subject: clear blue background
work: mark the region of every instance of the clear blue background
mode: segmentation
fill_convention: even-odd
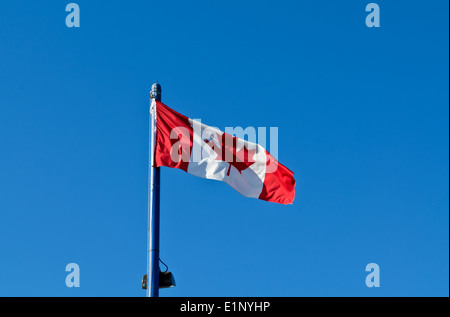
[[[286,206],[243,197],[223,183],[197,178],[178,170],[163,168],[161,198],[161,256],[175,275],[178,287],[161,291],[161,296],[449,296],[449,220],[448,1],[377,1],[381,9],[381,28],[367,28],[365,6],[371,1],[77,1],[81,10],[81,28],[66,28],[66,1],[4,1],[0,5],[0,296],[145,296],[139,285],[146,269],[148,129],[149,89],[156,79],[162,86],[164,102],[181,113],[222,129],[227,126],[279,127],[279,161],[294,171],[297,182],[295,204]],[[71,262],[80,264],[81,288],[65,287],[65,265]],[[365,266],[373,261],[381,267],[381,288],[367,288]]]

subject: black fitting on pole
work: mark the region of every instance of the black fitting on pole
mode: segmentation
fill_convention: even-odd
[[[153,84],[151,89],[150,96],[153,99],[157,99],[155,100],[161,101],[161,87],[157,82]]]

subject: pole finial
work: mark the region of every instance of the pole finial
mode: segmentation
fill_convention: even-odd
[[[161,86],[157,83],[159,82],[155,82],[152,86],[150,94],[150,96],[153,100],[154,99],[161,101]]]

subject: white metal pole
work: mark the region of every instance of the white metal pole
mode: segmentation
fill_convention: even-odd
[[[149,137],[149,160],[148,195],[148,250],[147,273],[147,297],[159,297],[159,247],[160,205],[159,201],[160,197],[160,168],[152,166],[155,160],[156,130],[156,100],[161,100],[161,88],[159,84],[155,83],[152,87],[150,94],[151,100],[150,110]]]

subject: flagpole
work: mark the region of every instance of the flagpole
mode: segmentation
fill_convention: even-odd
[[[160,168],[152,166],[155,158],[156,132],[156,100],[161,101],[161,87],[158,83],[154,83],[150,93],[151,103],[150,107],[149,140],[149,151],[148,204],[148,250],[147,275],[148,279],[147,290],[147,297],[159,297],[159,251],[160,219]]]

